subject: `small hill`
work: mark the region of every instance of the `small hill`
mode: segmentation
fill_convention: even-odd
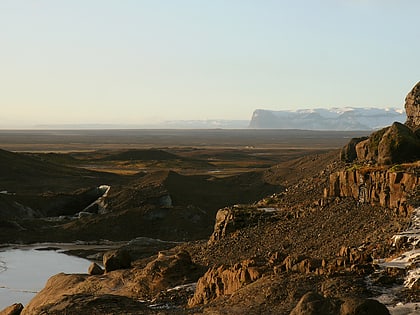
[[[0,149],[0,190],[19,192],[31,192],[29,193],[42,192],[48,190],[53,192],[56,191],[70,191],[84,187],[94,185],[99,185],[109,180],[116,179],[115,175],[90,171],[49,162],[45,160],[41,157],[31,156],[19,153],[15,153]]]
[[[104,161],[123,161],[140,160],[144,161],[155,160],[162,160],[162,161],[179,159],[180,158],[176,155],[163,150],[157,149],[132,149],[134,150],[129,150],[110,155],[100,159]]]

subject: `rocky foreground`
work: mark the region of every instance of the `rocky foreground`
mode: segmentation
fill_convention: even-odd
[[[414,277],[407,286],[403,286],[407,274],[419,267],[420,244],[416,237],[402,232],[413,228],[413,221],[420,206],[420,115],[420,83],[415,86],[406,99],[407,124],[397,124],[372,134],[369,138],[354,139],[340,152],[313,155],[282,163],[267,170],[262,175],[268,183],[276,183],[279,187],[277,192],[254,203],[221,208],[216,214],[213,232],[207,240],[174,244],[163,243],[139,237],[118,249],[102,254],[102,266],[93,264],[86,274],[74,275],[59,274],[49,279],[44,289],[24,308],[19,303],[5,310],[0,314],[291,314],[341,314],[389,314],[398,302],[412,306],[410,314],[420,313],[420,279]],[[408,251],[415,252],[405,267],[385,263]],[[400,288],[386,305],[376,299],[388,288]],[[154,254],[145,256],[144,249],[146,242],[154,249]]]

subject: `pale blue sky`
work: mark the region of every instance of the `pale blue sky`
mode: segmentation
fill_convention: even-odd
[[[50,123],[145,123],[177,119],[250,119],[254,108],[285,109],[320,107],[402,107],[405,95],[420,78],[420,1],[414,0],[181,0],[0,0],[0,128]]]

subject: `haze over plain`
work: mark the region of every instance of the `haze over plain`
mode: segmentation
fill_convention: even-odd
[[[1,77],[0,128],[28,128],[41,124],[147,124],[170,120],[240,119],[249,120],[254,110],[260,108],[276,110],[285,109],[346,106],[363,107],[403,107],[403,99],[408,88],[417,82],[420,67],[418,34],[420,3],[414,0],[394,1],[383,0],[263,1],[198,1],[188,0],[166,1],[99,1],[5,0],[0,2]]]

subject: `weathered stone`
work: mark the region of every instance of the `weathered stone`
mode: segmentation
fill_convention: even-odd
[[[356,144],[355,148],[356,154],[356,158],[359,160],[368,160],[370,159],[369,155],[370,151],[369,152],[370,144],[371,143],[369,139],[367,139],[365,140],[360,142]],[[351,162],[350,160],[349,162]]]
[[[250,206],[232,206],[234,207],[229,207],[218,210],[216,217],[216,221],[214,226],[214,230],[212,234],[209,239],[209,244],[213,243],[223,238],[231,233],[244,227],[254,226],[256,225],[263,224],[272,220],[275,216],[275,212],[266,211],[262,209]]]
[[[420,82],[418,82],[412,89],[408,94],[405,99],[405,107],[407,118],[407,122],[406,120],[405,124],[414,130],[419,128],[420,126]]]
[[[347,299],[343,300],[330,298],[326,298],[314,292],[309,292],[304,295],[296,306],[289,315],[388,315],[390,314],[386,306],[375,300],[367,299]]]
[[[386,130],[379,143],[378,148],[378,155],[377,160],[380,165],[386,165],[414,161],[420,158],[420,140],[412,130],[407,126],[397,122],[395,122],[391,127]]]
[[[341,149],[340,154],[340,159],[343,161],[347,162],[351,162],[355,160],[358,156],[357,151],[356,153],[356,148],[359,143],[366,141],[369,137],[362,137],[360,138],[352,138],[348,144]]]
[[[263,267],[256,266],[253,260],[246,260],[231,267],[223,266],[215,267],[211,268],[199,279],[194,296],[189,300],[188,304],[190,307],[201,304],[206,304],[218,297],[224,295],[230,295],[244,286],[249,284],[260,278],[262,275]]]
[[[340,159],[345,162],[352,162],[356,159],[358,155],[356,151],[356,146],[361,142],[365,141],[369,138],[367,137],[363,137],[359,138],[355,138],[351,139],[349,143],[342,148],[340,152]]]
[[[88,274],[91,275],[102,275],[104,272],[104,270],[97,264],[93,262],[92,262],[88,269]]]
[[[352,197],[360,201],[361,186],[364,190],[363,203],[375,204],[394,209],[406,209],[407,197],[410,193],[414,192],[416,188],[420,183],[420,178],[416,173],[408,172],[396,172],[391,169],[384,171],[350,170],[337,172],[330,175],[328,189],[326,193],[327,197]]]
[[[128,251],[124,249],[116,249],[118,250],[114,250],[106,252],[103,257],[103,263],[105,270],[105,272],[109,272],[114,270],[130,268],[131,266],[131,259],[130,255]]]
[[[341,306],[339,315],[388,315],[390,314],[386,306],[379,302],[375,300],[371,299],[347,299]]]
[[[0,315],[20,315],[24,307],[23,306],[21,303],[16,303],[12,305],[11,305],[8,307],[7,307],[1,311],[0,310]]]
[[[335,315],[339,314],[340,304],[333,300],[329,298],[325,298],[317,293],[313,292],[308,292],[302,297],[294,309],[291,311],[290,315]]]
[[[193,263],[189,253],[185,251],[180,251],[175,253],[171,252],[159,252],[158,257],[146,265],[144,269],[145,274],[149,280],[149,287],[153,290],[162,290],[180,283],[180,282],[187,281],[189,282],[197,280],[198,276],[195,275],[200,271],[197,265]]]

